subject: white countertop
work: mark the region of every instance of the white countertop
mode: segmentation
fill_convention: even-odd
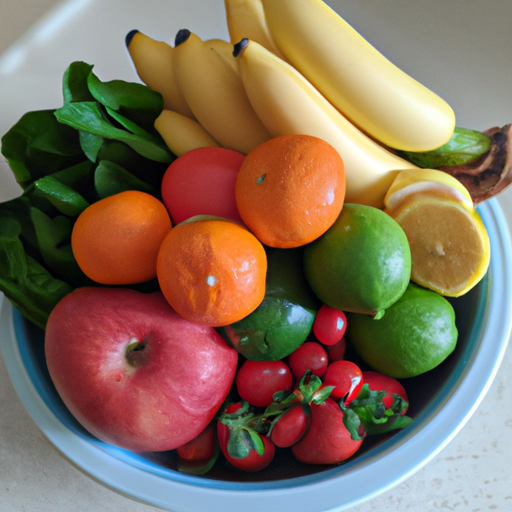
[[[506,512],[512,509],[512,406],[512,350],[509,347],[497,376],[480,406],[464,428],[447,447],[423,468],[396,487],[357,507],[357,512],[430,512],[449,511],[472,512],[495,511]],[[0,512],[87,512],[142,512],[154,509],[118,495],[84,475],[62,458],[46,440],[23,407],[14,390],[7,374],[4,362],[0,356]],[[58,3],[53,0],[0,0],[0,54],[14,42],[41,16]],[[512,225],[511,189],[500,195],[500,201],[510,225]],[[501,7],[511,0],[489,0],[485,5],[496,7],[496,18],[500,17]],[[505,118],[512,122],[512,100],[502,107]],[[510,47],[510,37],[504,40],[495,40],[494,44]],[[450,0],[450,5],[458,5],[462,10],[465,3],[459,0]],[[512,72],[506,87],[510,91],[512,80]],[[468,26],[468,31],[478,31],[477,27]],[[500,65],[511,67],[511,60]],[[509,23],[512,10],[507,8]],[[472,0],[466,0],[467,4],[477,3]],[[508,122],[500,120],[495,124]],[[141,1],[142,17],[144,9]]]

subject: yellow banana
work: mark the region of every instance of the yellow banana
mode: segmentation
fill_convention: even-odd
[[[269,50],[285,60],[285,58],[273,39],[268,28],[261,0],[224,0],[228,30],[232,44],[236,44],[244,38],[250,39],[257,42]]]
[[[179,113],[164,109],[155,121],[154,125],[168,147],[177,157],[189,151],[202,147],[214,147],[219,145],[201,125],[196,121],[180,114]]]
[[[246,154],[257,145],[271,138],[270,134],[257,116],[249,102],[241,79],[228,63],[195,34],[187,30],[181,30],[176,37],[176,75],[179,86],[196,119],[221,146]]]
[[[142,82],[152,89],[162,94],[164,101],[164,107],[191,118],[195,118],[179,90],[177,84],[174,71],[175,49],[164,41],[158,41],[137,30],[132,30],[126,37],[126,45],[136,71]]]
[[[233,54],[233,45],[229,42],[222,39],[216,38],[205,40],[206,44],[224,58],[236,72],[238,72],[237,63],[235,58]]]
[[[369,138],[344,117],[294,68],[270,52],[254,41],[244,41],[236,46],[239,71],[248,96],[255,111],[273,136],[288,134],[308,134],[323,139],[332,145],[340,154],[344,161],[346,177],[346,201],[370,205],[382,208],[384,196],[399,170],[416,166],[395,155]]]
[[[455,116],[451,107],[441,98],[395,66],[358,33],[322,0],[262,0],[265,15],[271,34],[288,61],[300,71],[325,97],[355,124],[375,139],[392,148],[411,151],[424,151],[434,149],[446,143],[452,135],[455,125]]]

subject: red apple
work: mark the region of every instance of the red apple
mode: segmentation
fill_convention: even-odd
[[[46,359],[50,375],[61,398],[75,418],[92,434],[101,440],[134,451],[162,451],[174,449],[193,439],[208,425],[227,396],[236,373],[237,352],[229,346],[213,328],[196,324],[182,318],[169,305],[161,293],[144,294],[130,289],[86,287],[74,291],[62,299],[52,311],[46,327],[45,344]]]

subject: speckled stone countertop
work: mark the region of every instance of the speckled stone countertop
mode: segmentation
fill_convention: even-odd
[[[509,347],[494,381],[480,406],[459,434],[428,464],[399,485],[356,507],[357,512],[478,512],[491,511],[508,512],[512,509],[512,351]],[[0,512],[148,512],[154,509],[119,495],[87,477],[65,460],[48,442],[25,410],[8,377],[4,361],[0,355]],[[53,0],[0,0],[0,55],[34,23],[58,3]],[[480,29],[469,20],[464,37],[458,37],[450,51],[457,53],[457,45],[471,45],[475,64],[475,75],[478,74],[478,63],[484,60],[494,66],[508,66],[507,91],[512,83],[512,62],[493,62],[492,52],[486,53],[485,48],[492,48],[492,43],[480,48],[475,33]],[[512,16],[509,0],[489,0],[485,5],[496,12],[497,32],[504,35],[502,13],[506,13],[509,26]],[[508,221],[512,226],[512,189],[500,195],[500,201]],[[466,6],[479,4],[476,0],[450,0],[450,5],[461,9],[461,17]],[[508,96],[508,103],[502,106],[505,118],[502,124],[512,121],[512,102]],[[495,44],[509,46],[509,31],[506,38],[497,37]],[[404,9],[408,8],[410,0],[389,0],[389,4],[401,3]],[[7,198],[6,183],[0,180],[0,195]],[[487,34],[494,33],[487,25]],[[483,18],[482,25],[488,22]]]

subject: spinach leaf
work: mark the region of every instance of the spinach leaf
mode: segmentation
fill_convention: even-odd
[[[114,139],[125,143],[141,155],[149,159],[164,163],[171,163],[172,156],[167,148],[155,137],[144,137],[130,133],[114,126],[109,120],[98,102],[81,102],[67,104],[55,111],[55,115],[58,121],[78,130],[99,135],[108,139]]]
[[[15,219],[3,216],[0,220],[0,287],[5,295],[22,314],[36,325],[44,329],[48,317],[55,304],[67,294],[72,291],[72,287],[63,281],[54,278],[47,269],[26,253],[22,243],[19,238],[21,227]]]
[[[108,109],[118,112],[142,127],[149,131],[153,131],[154,120],[156,119],[163,109],[163,98],[161,94],[139,83],[132,83],[119,80],[115,80],[108,82],[101,82],[95,74],[91,72],[88,76],[87,81],[88,89],[94,98]]]
[[[131,173],[115,163],[102,160],[96,168],[94,176],[94,181],[96,190],[99,197],[103,198],[128,190],[137,190],[145,192],[158,197],[159,191],[145,182],[139,179]]]
[[[75,164],[84,158],[79,142],[77,132],[71,128],[58,122],[55,118],[53,110],[43,110],[26,113],[1,139],[2,153],[6,159],[18,183],[25,189],[34,181],[39,178]]]
[[[95,100],[89,89],[87,83],[87,79],[93,68],[93,66],[84,62],[77,61],[71,64],[66,70],[63,77],[63,93],[64,103],[87,101]]]

